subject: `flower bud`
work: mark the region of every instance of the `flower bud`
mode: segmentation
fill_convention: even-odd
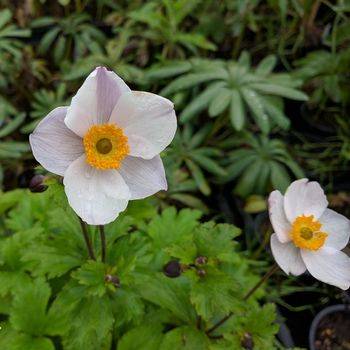
[[[200,256],[196,258],[195,263],[197,265],[204,265],[208,262],[208,258],[204,256]]]
[[[45,177],[42,175],[36,175],[34,176],[33,176],[29,183],[29,186],[28,186],[31,192],[36,193],[45,192],[48,187],[48,186],[44,184]]]
[[[243,349],[250,350],[254,349],[254,344],[252,336],[250,333],[246,332],[243,336],[241,340],[241,345]]]
[[[182,271],[181,266],[181,264],[176,260],[171,260],[163,267],[163,271],[166,276],[171,278],[175,278],[180,276]]]
[[[120,285],[120,281],[118,277],[114,275],[107,274],[105,277],[105,282],[113,284],[116,288],[118,288],[122,285]]]
[[[197,269],[197,275],[201,277],[204,277],[206,275],[206,271],[203,269]]]

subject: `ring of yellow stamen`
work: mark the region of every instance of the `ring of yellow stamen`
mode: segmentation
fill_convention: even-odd
[[[102,125],[94,125],[88,130],[83,139],[86,156],[86,161],[92,166],[98,169],[115,169],[119,168],[123,159],[128,155],[129,151],[128,138],[124,134],[122,129],[113,124],[104,124]]]
[[[328,235],[327,233],[321,231],[322,224],[318,220],[314,220],[314,216],[313,215],[309,216],[300,216],[296,218],[292,226],[290,234],[292,240],[296,246],[303,249],[316,250],[320,249],[323,246]]]

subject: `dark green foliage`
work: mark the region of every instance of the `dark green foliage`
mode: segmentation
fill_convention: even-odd
[[[159,215],[150,210],[148,202],[136,202],[114,223],[106,227],[108,242],[107,264],[100,262],[99,244],[95,229],[89,230],[98,261],[89,260],[83,243],[78,220],[64,202],[60,208],[51,196],[59,197],[60,185],[56,184],[44,193],[34,194],[21,190],[11,199],[11,192],[0,198],[0,205],[6,212],[1,218],[6,234],[0,235],[0,275],[2,281],[0,291],[1,306],[6,301],[8,308],[0,309],[0,313],[9,316],[2,326],[1,347],[10,350],[23,346],[27,349],[54,349],[58,344],[69,350],[83,349],[90,350],[111,349],[112,344],[118,344],[118,349],[133,349],[140,346],[139,341],[154,349],[160,346],[165,349],[208,349],[217,345],[217,341],[210,338],[205,333],[218,319],[230,312],[238,313],[234,320],[240,324],[239,328],[227,326],[220,332],[232,346],[243,331],[251,332],[256,342],[264,345],[263,349],[272,349],[276,327],[272,326],[275,316],[271,308],[258,308],[255,297],[248,303],[242,301],[242,297],[258,278],[249,270],[250,263],[239,250],[239,246],[235,239],[241,232],[229,224],[199,223],[201,212],[187,209],[178,211],[174,208],[168,208]],[[170,259],[178,259],[184,272],[177,278],[166,277],[161,270]],[[253,309],[262,318],[252,326],[250,322],[244,321],[250,317]],[[133,211],[138,211],[138,216],[132,216]]]

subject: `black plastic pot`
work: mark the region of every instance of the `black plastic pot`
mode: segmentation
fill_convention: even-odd
[[[317,350],[315,346],[315,343],[318,329],[321,321],[327,316],[331,314],[341,313],[345,313],[349,315],[349,319],[350,317],[350,305],[348,304],[340,304],[336,305],[333,305],[326,308],[319,312],[313,320],[313,321],[310,328],[309,335],[309,346],[310,350]]]

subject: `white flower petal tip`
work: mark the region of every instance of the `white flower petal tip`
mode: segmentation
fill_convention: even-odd
[[[323,282],[337,287],[343,290],[349,289],[350,285],[350,258],[344,253],[338,250],[328,247],[324,247],[317,251],[303,250],[301,252],[303,260],[308,270],[313,277]]]
[[[113,109],[122,95],[131,91],[124,81],[115,73],[106,69],[105,67],[97,67],[86,79],[83,84],[72,99],[71,104],[68,108],[65,120],[66,126],[82,138],[92,125],[108,123]]]
[[[349,241],[350,235],[350,220],[345,217],[346,216],[341,215],[330,209],[326,209],[324,213],[319,220],[322,225],[322,231],[326,232],[328,236],[325,242],[326,246],[339,250],[341,250],[345,248]]]
[[[277,233],[273,233],[271,237],[271,247],[272,253],[277,263],[280,267],[287,275],[291,274],[296,276],[300,275],[306,271],[306,267],[302,259],[300,254],[300,250],[294,246],[293,242],[285,243],[281,243],[277,237]]]
[[[85,162],[85,155],[83,155],[69,166],[64,176],[64,181],[65,191],[70,205],[77,214],[87,223],[91,225],[102,225],[107,224],[113,221],[118,217],[119,213],[125,210],[131,195],[128,187],[120,174],[115,170],[107,170],[103,171],[93,168]]]
[[[33,133],[29,136],[29,140],[34,157],[45,169],[53,173],[63,176],[65,171],[71,163],[82,155],[84,151],[82,141],[83,140],[65,126],[64,120],[67,111],[67,107],[58,107],[49,113],[37,126]]]
[[[323,214],[328,205],[327,197],[318,182],[311,182],[307,179],[299,179],[301,180],[294,181],[288,188],[285,194],[284,199],[284,205],[286,216],[291,223],[299,216],[303,215],[308,216],[313,215],[317,220]]]
[[[291,240],[289,234],[291,230],[291,225],[287,219],[284,209],[284,200],[283,196],[280,192],[276,190],[271,193],[268,199],[268,204],[270,221],[277,236],[277,237],[281,243],[286,243]]]
[[[131,197],[130,199],[141,199],[152,195],[162,190],[167,190],[167,183],[163,164],[160,156],[157,156],[152,159],[148,160],[128,156],[124,161],[119,171],[119,172],[130,189]]]
[[[128,137],[130,149],[130,156],[139,157],[146,159],[151,159],[162,152],[170,143],[173,139],[175,135],[177,127],[177,120],[173,103],[167,99],[152,93],[134,91],[127,94],[123,94],[119,100],[112,113],[110,121],[123,128],[125,135]]]

